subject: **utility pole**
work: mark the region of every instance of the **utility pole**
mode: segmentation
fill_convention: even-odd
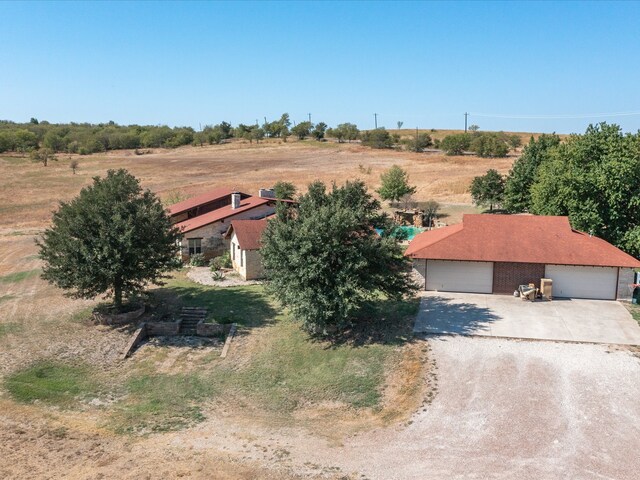
[[[464,113],[465,119],[465,125],[464,132],[467,133],[467,118],[469,114],[466,112]]]
[[[311,124],[311,113],[308,113],[309,124],[310,122]]]
[[[378,127],[377,120],[377,115],[379,114],[375,113],[374,112],[375,125],[375,129],[379,128]]]
[[[267,124],[267,120],[265,115],[264,120],[264,125],[266,125]]]

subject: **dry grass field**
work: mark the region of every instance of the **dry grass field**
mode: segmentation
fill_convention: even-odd
[[[41,265],[33,239],[47,224],[58,202],[70,199],[94,177],[114,168],[126,168],[163,198],[194,195],[224,184],[252,194],[280,180],[292,181],[302,190],[313,180],[342,182],[348,179],[363,179],[372,189],[378,187],[380,173],[396,163],[406,169],[417,188],[416,201],[435,199],[444,204],[445,222],[457,222],[465,211],[475,211],[466,192],[470,179],[493,167],[506,174],[514,158],[484,159],[471,156],[449,157],[436,153],[415,154],[392,151],[376,151],[354,144],[267,141],[257,145],[243,143],[153,151],[139,156],[130,150],[83,157],[63,155],[46,167],[16,155],[0,155],[0,478],[212,478],[231,479],[268,478],[359,478],[337,469],[299,462],[294,470],[285,444],[294,442],[311,452],[320,442],[338,446],[346,434],[402,423],[419,407],[429,389],[430,363],[424,345],[395,341],[363,347],[329,348],[311,343],[265,299],[260,290],[237,291],[226,296],[189,285],[180,273],[170,286],[186,298],[196,299],[213,293],[230,315],[262,316],[265,324],[248,324],[234,346],[232,364],[220,362],[215,349],[189,349],[168,345],[143,347],[125,363],[119,358],[131,331],[98,326],[88,320],[93,301],[71,300],[39,278]],[[49,390],[34,393],[30,384],[34,379]],[[81,162],[75,176],[68,165],[73,158]],[[292,360],[286,366],[279,365],[283,354]],[[344,373],[335,384],[336,368]]]

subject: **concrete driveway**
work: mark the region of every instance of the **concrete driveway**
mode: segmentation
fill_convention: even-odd
[[[640,327],[624,306],[617,302],[611,301],[572,299],[556,299],[552,301],[529,302],[510,296],[482,294],[424,292],[418,316],[414,328],[415,333],[477,335],[499,337],[620,344],[633,345],[640,345]]]

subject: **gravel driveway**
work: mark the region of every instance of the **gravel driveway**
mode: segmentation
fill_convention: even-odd
[[[269,438],[271,442],[258,448],[248,447],[238,432],[223,431],[213,434],[210,425],[178,435],[174,442],[188,449],[203,450],[216,445],[233,455],[281,466],[285,465],[301,475],[329,471],[342,472],[336,478],[391,479],[532,479],[604,479],[629,480],[638,478],[640,465],[640,359],[621,347],[455,336],[428,339],[437,365],[438,391],[432,403],[425,406],[406,424],[364,432],[346,439],[339,445],[330,445],[326,440],[296,429],[255,430],[256,438]],[[272,459],[277,451],[287,451],[286,461]]]

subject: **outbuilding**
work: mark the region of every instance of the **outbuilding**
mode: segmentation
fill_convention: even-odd
[[[533,283],[539,287],[541,278],[550,278],[553,282],[553,297],[616,300],[614,299],[631,299],[635,268],[640,268],[640,261],[602,239],[571,229],[568,217],[557,216],[470,214],[463,216],[463,223],[421,233],[412,240],[405,254],[413,259],[415,271],[421,276],[426,290],[455,292],[511,294],[519,285]]]
[[[229,240],[230,246],[230,254],[234,270],[240,274],[244,280],[252,280],[259,279],[264,277],[264,270],[262,264],[262,258],[260,252],[262,234],[266,228],[268,218],[256,220],[235,220],[231,222],[231,225],[225,236]]]

